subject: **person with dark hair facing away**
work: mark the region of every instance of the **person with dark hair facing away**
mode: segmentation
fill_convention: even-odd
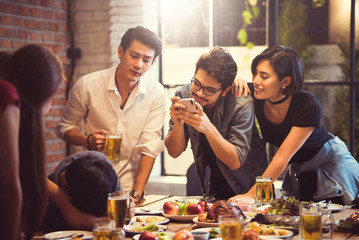
[[[340,204],[350,204],[358,197],[359,181],[359,164],[349,152],[344,142],[327,131],[321,123],[322,109],[319,100],[312,94],[303,90],[304,70],[302,61],[298,53],[293,49],[283,46],[271,46],[254,58],[251,66],[254,89],[250,90],[254,93],[255,113],[264,138],[268,142],[274,144],[278,149],[263,176],[270,176],[275,181],[284,170],[289,165],[282,187],[283,195],[294,196],[298,199],[319,201],[327,199]],[[255,199],[256,194],[254,185],[247,193],[233,197],[229,200],[233,202],[240,201],[243,197]]]
[[[233,195],[247,192],[255,182],[255,177],[262,174],[268,164],[266,156],[265,143],[260,137],[254,123],[254,114],[253,99],[249,98],[236,98],[229,93],[237,72],[237,65],[228,51],[220,47],[214,47],[210,52],[202,55],[196,63],[195,74],[190,83],[179,89],[171,99],[172,103],[170,110],[171,119],[169,132],[165,139],[165,146],[172,157],[176,158],[186,149],[189,138],[190,139],[198,177],[199,177],[203,194],[219,199],[227,199]],[[185,110],[186,106],[176,102],[182,98],[190,98],[194,98],[198,113],[192,113]],[[209,166],[209,192],[206,188],[205,177],[206,166]]]
[[[165,109],[165,101],[164,88],[159,82],[144,75],[154,64],[162,49],[162,42],[155,33],[141,26],[128,29],[122,38],[117,53],[120,63],[111,68],[85,75],[76,82],[70,91],[68,100],[60,122],[56,128],[57,136],[72,144],[85,147],[90,150],[103,151],[105,143],[105,135],[109,132],[118,131],[122,133],[120,161],[113,164],[125,190],[131,191],[131,196],[137,203],[143,194],[156,157],[163,149],[163,144],[161,140]],[[80,123],[84,119],[85,134],[80,132]]]
[[[5,108],[5,115],[11,106],[16,113],[12,115],[10,114],[4,116],[8,122],[1,120],[0,126],[2,134],[0,148],[7,148],[8,144],[12,145],[10,149],[5,149],[6,154],[11,153],[10,158],[4,157],[2,149],[0,160],[2,166],[0,185],[13,188],[14,192],[17,196],[13,199],[13,203],[2,200],[15,194],[8,194],[1,189],[1,206],[7,209],[1,212],[1,218],[12,212],[13,216],[5,220],[1,219],[1,226],[0,239],[19,239],[21,231],[24,239],[31,239],[32,235],[40,226],[46,205],[47,192],[46,188],[45,165],[45,148],[43,132],[43,116],[50,110],[52,100],[57,91],[64,79],[61,63],[58,58],[45,47],[35,44],[30,44],[20,48],[11,54],[2,54],[0,60],[0,75],[2,79],[10,83],[14,86],[19,97],[18,99],[13,94],[12,104]],[[20,111],[14,110],[19,99],[19,105]],[[21,193],[17,187],[20,180],[21,186]],[[1,94],[1,99],[5,96]],[[16,188],[11,187],[15,184]],[[21,219],[19,214],[21,210]]]
[[[111,164],[103,153],[95,151],[87,151],[73,154],[65,158],[52,172],[48,177],[48,178],[66,192],[71,203],[78,209],[83,212],[99,217],[106,216],[107,210],[107,197],[109,193],[121,190],[121,185],[116,173]],[[42,225],[42,229],[53,230],[60,230],[71,229],[71,227],[64,219],[54,204],[50,201],[47,212]]]
[[[8,82],[3,80],[4,75],[0,73],[0,146],[0,214],[0,239],[4,239],[15,240],[19,239],[22,196],[19,172],[19,159],[18,144],[20,116],[20,108],[18,95],[14,86]],[[4,62],[11,58],[11,54],[3,52],[4,53],[0,53],[0,71],[7,69]]]

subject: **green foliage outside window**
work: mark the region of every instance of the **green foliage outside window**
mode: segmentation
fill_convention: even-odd
[[[278,43],[281,45],[287,46],[294,49],[298,52],[302,59],[305,69],[308,70],[312,61],[312,57],[313,57],[315,53],[315,49],[308,35],[305,31],[305,26],[308,24],[307,11],[308,6],[300,0],[287,0],[280,2],[280,11],[278,25]],[[292,10],[295,9],[295,11]]]
[[[336,131],[333,133],[342,139],[349,146],[349,116],[350,118],[349,110],[349,106],[350,102],[349,100],[350,94],[348,86],[339,86],[336,91],[336,100],[334,108],[335,114],[335,119],[337,126]],[[359,157],[359,106],[358,102],[359,96],[359,86],[356,86],[355,91],[355,97],[356,101],[355,108],[355,121],[354,125],[355,137],[355,143],[354,156],[358,161]],[[349,81],[350,73],[350,48],[348,43],[339,43],[338,46],[345,61],[340,65],[342,71],[345,76],[346,81]],[[359,80],[359,50],[357,50],[355,54],[356,58],[355,60],[356,64],[355,69],[355,79]]]

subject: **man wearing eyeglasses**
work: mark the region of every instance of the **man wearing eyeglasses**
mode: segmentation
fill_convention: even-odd
[[[214,47],[210,52],[202,55],[197,62],[194,76],[190,83],[179,89],[171,100],[172,104],[170,111],[171,116],[169,132],[165,139],[165,146],[172,157],[177,158],[186,149],[189,138],[190,139],[196,167],[197,174],[200,180],[201,187],[204,195],[208,195],[217,199],[227,199],[237,194],[247,192],[255,181],[255,176],[261,176],[268,164],[266,154],[264,141],[260,138],[254,122],[254,108],[252,98],[248,97],[235,98],[230,91],[237,72],[237,66],[229,52],[220,47]],[[185,98],[194,98],[198,113],[186,112],[186,106],[176,101]],[[207,165],[209,169],[209,189],[205,188],[206,170]]]

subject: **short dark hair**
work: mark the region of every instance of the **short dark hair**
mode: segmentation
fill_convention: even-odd
[[[256,68],[259,62],[264,59],[269,60],[271,65],[273,66],[274,70],[278,75],[279,81],[288,76],[292,78],[290,85],[283,90],[283,94],[289,94],[291,95],[296,93],[303,88],[304,76],[304,68],[303,63],[299,55],[295,50],[285,46],[273,46],[266,49],[260,54],[253,59],[251,67],[252,74],[256,73]]]
[[[162,42],[158,35],[148,29],[143,27],[144,26],[138,26],[134,28],[130,28],[123,36],[120,44],[125,52],[131,45],[134,40],[137,40],[150,47],[154,49],[155,50],[155,54],[154,58],[155,58],[161,54],[162,48]]]
[[[84,212],[95,215],[99,217],[105,215],[107,210],[107,199],[108,193],[116,191],[117,181],[118,177],[114,169],[109,162],[102,158],[95,157],[90,154],[81,157],[71,163],[65,170],[65,177],[68,187],[68,192],[72,202],[76,208]]]
[[[208,74],[216,78],[217,82],[221,84],[222,89],[224,89],[233,84],[233,82],[237,73],[237,65],[230,53],[222,47],[217,46],[212,48],[210,52],[202,55],[197,61],[196,65],[195,74],[200,69],[206,70]]]

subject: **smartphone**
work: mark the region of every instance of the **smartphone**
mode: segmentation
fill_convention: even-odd
[[[195,105],[195,100],[192,98],[184,98],[186,99],[181,99],[177,101],[176,102],[176,103],[180,103],[186,106],[186,111],[193,113],[197,113],[198,111],[197,107]]]

